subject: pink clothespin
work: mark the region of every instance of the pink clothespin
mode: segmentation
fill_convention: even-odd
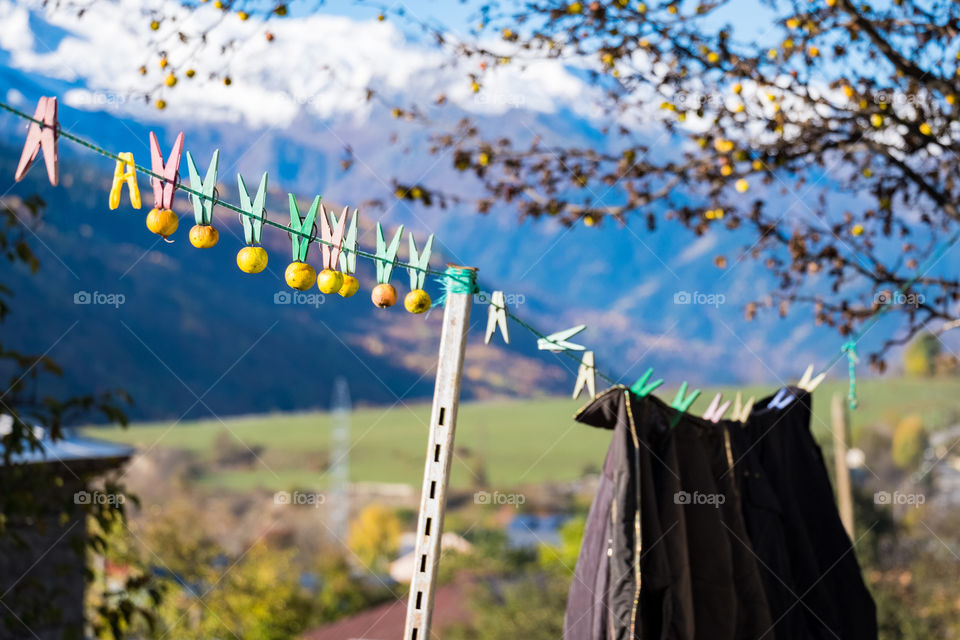
[[[184,139],[184,132],[179,132],[171,151],[169,160],[165,163],[155,134],[151,131],[149,135],[150,140],[152,171],[157,174],[163,176],[163,180],[153,177],[149,178],[154,192],[154,207],[158,209],[172,209],[175,188],[178,181],[178,172]]]
[[[44,123],[31,122],[28,129],[26,140],[15,174],[15,181],[21,181],[42,148],[49,180],[54,187],[58,184],[58,159],[57,148],[58,126],[58,114],[57,99],[53,97],[41,97],[35,110],[34,119]]]
[[[322,262],[324,269],[336,270],[343,245],[347,216],[347,208],[346,206],[339,221],[332,224],[330,218],[333,214],[328,215],[321,204],[320,211],[321,233]]]
[[[722,393],[717,393],[706,411],[703,415],[704,419],[715,423],[719,421],[732,403],[729,400],[722,404]]]

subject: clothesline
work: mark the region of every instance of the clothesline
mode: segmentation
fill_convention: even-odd
[[[853,337],[844,343],[838,353],[819,371],[824,375],[845,355],[848,359],[848,372],[849,384],[848,397],[851,408],[856,408],[856,389],[855,366],[859,360],[855,349],[862,338],[892,306],[893,300],[903,294],[919,280],[928,268],[934,264],[955,244],[960,240],[960,229],[918,267],[915,275],[898,289],[896,296],[891,296]],[[264,214],[251,212],[222,199],[215,193],[211,196],[188,186],[177,180],[173,185],[173,189],[182,191],[197,199],[210,201],[212,207],[217,205],[243,216],[258,219],[264,224],[319,244],[334,247],[335,243],[323,239],[311,231],[306,232],[269,219]],[[512,312],[503,305],[498,305],[491,300],[489,303],[539,339],[560,347],[556,352],[566,356],[611,384],[618,384],[619,380],[601,371],[592,363],[588,363],[565,348],[556,341]],[[66,130],[57,124],[54,129],[56,135],[129,167],[138,172],[165,183],[169,182],[165,177],[153,171]],[[450,280],[458,282],[460,286],[473,286],[475,294],[479,290],[472,275],[469,283],[463,281],[463,276],[452,270],[442,271],[394,259],[391,264],[407,269],[437,276],[444,285]],[[26,121],[45,127],[50,125],[0,100],[0,108]],[[343,247],[342,252],[351,253],[378,262],[385,262],[384,258],[374,253],[355,248],[350,249]]]

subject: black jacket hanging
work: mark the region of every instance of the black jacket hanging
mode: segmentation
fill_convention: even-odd
[[[810,431],[811,395],[795,388],[790,390],[795,398],[784,409],[766,408],[772,398],[759,401],[744,430],[733,441],[734,455],[743,493],[751,497],[744,501],[745,519],[759,557],[778,638],[861,640],[875,640],[878,635],[875,604],[862,579],[861,572],[850,540],[841,522],[822,453]]]
[[[565,621],[564,640],[674,639],[679,640],[747,640],[758,637],[772,626],[760,577],[742,518],[736,486],[730,473],[725,425],[709,423],[674,410],[652,396],[640,399],[623,387],[614,387],[599,396],[576,416],[579,422],[614,431],[596,498],[592,504],[569,598]]]

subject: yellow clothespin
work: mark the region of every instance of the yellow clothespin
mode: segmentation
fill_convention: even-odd
[[[745,405],[742,402],[742,396],[741,392],[737,392],[734,405],[734,410],[731,419],[735,421],[746,422],[750,414],[755,403],[755,397],[751,396]]]
[[[130,192],[130,199],[132,207],[136,209],[141,209],[141,198],[137,182],[134,158],[132,152],[125,152],[117,154],[119,159],[116,163],[114,176],[109,196],[109,209],[114,210],[119,207],[122,188],[123,184],[127,184]]]
[[[825,378],[826,372],[820,374],[814,378],[812,377],[814,369],[813,364],[810,364],[804,373],[797,385],[799,388],[809,392],[813,392]]]

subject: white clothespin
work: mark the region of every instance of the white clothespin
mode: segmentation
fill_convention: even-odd
[[[547,337],[538,339],[538,349],[557,352],[567,350],[574,350],[581,351],[586,350],[584,346],[578,344],[567,342],[568,339],[578,334],[586,329],[586,325],[578,325],[578,326],[548,335]]]
[[[504,291],[494,291],[491,295],[488,312],[488,320],[485,337],[485,342],[487,345],[498,328],[499,328],[505,342],[509,345],[509,337],[507,321],[507,316]]]
[[[591,398],[596,398],[595,373],[594,352],[590,351],[585,351],[579,367],[574,391],[572,397],[578,398],[585,386]]]

